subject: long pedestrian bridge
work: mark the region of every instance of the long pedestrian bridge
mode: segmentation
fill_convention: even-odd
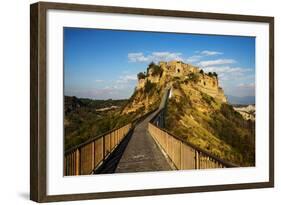
[[[165,129],[165,119],[164,121],[166,106],[170,92],[170,88],[166,88],[162,100],[158,109],[148,113],[136,120],[122,127],[111,130],[103,134],[90,139],[87,141],[72,148],[64,153],[64,176],[97,174],[116,173],[142,172],[153,171],[183,170],[194,169],[202,169],[219,168],[236,167],[236,165],[221,159],[185,141],[179,136],[175,136]]]

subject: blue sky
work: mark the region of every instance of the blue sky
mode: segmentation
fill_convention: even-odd
[[[255,96],[255,38],[250,37],[208,35],[181,34],[150,32],[143,32],[73,28],[64,28],[64,77],[65,95],[96,99],[118,99],[129,98],[133,92],[137,82],[137,73],[146,70],[147,65],[152,61],[156,63],[159,61],[181,60],[187,63],[201,67],[205,72],[218,72],[220,86],[224,89],[225,94],[235,96]]]

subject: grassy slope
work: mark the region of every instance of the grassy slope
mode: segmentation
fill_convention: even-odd
[[[240,114],[233,110],[232,106],[218,101],[206,94],[198,91],[196,88],[196,83],[190,83],[190,81],[188,86],[182,83],[174,83],[174,96],[168,101],[168,109],[166,119],[166,128],[176,135],[181,137],[190,142],[212,153],[221,158],[243,166],[250,166],[254,165],[255,159],[255,138],[253,130],[253,123],[244,120]]]
[[[147,82],[143,88],[135,91],[128,101],[128,102],[124,107],[122,110],[122,113],[126,113],[133,108],[137,107],[144,112],[141,114],[144,114],[150,111],[157,109],[160,103],[163,93],[164,87],[158,84],[147,81]],[[150,103],[147,106],[146,103]]]

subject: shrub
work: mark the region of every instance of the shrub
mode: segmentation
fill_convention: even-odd
[[[158,66],[154,66],[153,69],[152,75],[155,76],[157,75],[162,76],[163,70],[160,66],[156,65]]]
[[[147,93],[151,92],[151,89],[152,91],[155,86],[156,86],[155,83],[150,82],[152,81],[147,80],[144,87],[144,92]]]
[[[175,81],[172,86],[173,86],[174,89],[180,89],[180,83],[177,81]]]
[[[149,65],[148,68],[151,68],[157,65],[152,61]]]
[[[208,95],[209,94],[201,93],[202,98],[206,103],[210,105],[213,101],[214,103],[214,98],[213,97]]]
[[[138,80],[143,79],[145,79],[146,75],[142,72],[141,72],[137,74]]]
[[[199,80],[199,75],[195,73],[192,73],[188,74],[189,81],[190,80],[197,83]]]
[[[152,69],[152,76],[160,75],[161,76],[163,72],[163,69],[159,66],[157,65],[153,62],[151,62],[148,67],[147,70],[147,74],[149,70]]]
[[[216,72],[210,72],[209,71],[208,76],[212,77],[216,77],[217,79],[218,76]]]

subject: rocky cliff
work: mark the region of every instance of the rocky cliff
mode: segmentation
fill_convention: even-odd
[[[171,91],[172,95],[182,95],[179,91],[179,84],[184,96],[190,92],[195,90],[200,93],[203,93],[209,96],[222,102],[226,102],[227,101],[223,91],[219,86],[217,74],[215,73],[205,73],[197,67],[184,63],[180,61],[171,61],[169,62],[161,62],[157,65],[153,63],[149,65],[146,72],[138,74],[138,83],[134,93],[130,100],[130,102],[122,112],[127,113],[133,112],[137,109],[150,109],[148,107],[156,104],[160,102],[160,98],[164,88],[167,86],[173,86]]]

